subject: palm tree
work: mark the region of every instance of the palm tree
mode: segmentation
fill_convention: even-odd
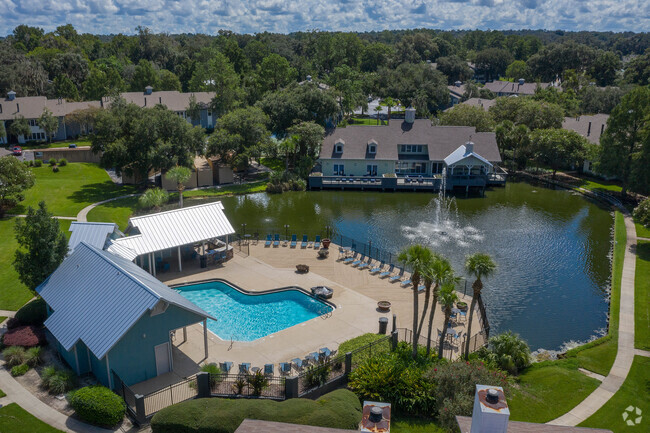
[[[417,358],[417,343],[419,339],[418,326],[419,294],[418,289],[422,274],[432,259],[432,254],[431,250],[421,245],[417,244],[405,248],[398,256],[398,261],[402,263],[406,267],[410,267],[412,271],[411,281],[413,290],[413,358]]]
[[[511,330],[489,339],[490,351],[500,368],[507,371],[511,374],[516,374],[526,367],[530,365],[530,349],[527,343],[517,334],[514,334]]]
[[[449,261],[444,257],[440,255],[436,255],[432,264],[428,270],[428,276],[435,284],[432,293],[432,303],[429,318],[427,340],[427,356],[430,352],[430,346],[434,317],[436,309],[440,286],[445,282],[453,282],[455,285],[461,278],[454,275],[454,271]]]
[[[443,358],[443,350],[446,333],[453,306],[459,299],[455,291],[455,281],[445,281],[440,288],[439,295],[439,300],[443,311],[445,315],[445,317],[439,344],[438,355],[439,360]]]
[[[183,206],[183,191],[185,187],[185,183],[189,180],[191,175],[191,171],[189,168],[182,166],[177,166],[167,171],[165,176],[170,180],[177,184],[177,188],[179,192],[179,205],[181,209]]]
[[[465,359],[468,359],[471,334],[471,329],[474,309],[479,298],[483,287],[482,278],[487,278],[495,272],[496,268],[496,264],[491,257],[491,256],[485,253],[475,253],[466,257],[465,266],[467,273],[475,277],[476,279],[472,285],[473,291],[473,295],[469,313],[466,338]]]
[[[377,115],[377,125],[379,125],[380,113],[382,110],[382,109],[381,105],[376,105],[374,109],[376,111]]]
[[[140,205],[145,208],[152,208],[156,211],[159,211],[162,205],[168,201],[169,197],[168,193],[164,190],[160,188],[147,189],[144,194],[138,200]]]

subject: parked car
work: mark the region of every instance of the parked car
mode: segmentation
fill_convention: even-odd
[[[22,148],[19,146],[15,146],[12,148],[12,152],[14,156],[21,156],[22,154]]]
[[[71,148],[77,148],[77,144],[75,143],[70,143],[68,147]]]

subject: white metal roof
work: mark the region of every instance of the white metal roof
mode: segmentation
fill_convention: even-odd
[[[72,232],[68,245],[70,251],[72,252],[77,245],[82,241],[99,249],[104,249],[108,239],[111,234],[117,231],[121,235],[117,229],[117,225],[113,223],[81,222],[72,222],[68,231]]]
[[[482,162],[491,167],[493,166],[491,163],[480,155],[474,152],[467,152],[465,145],[460,145],[457,149],[444,159],[445,164],[448,166],[459,163],[461,161],[470,157],[474,157],[478,159]]]
[[[141,234],[113,240],[113,244],[127,247],[134,251],[137,256],[228,235],[236,233],[224,213],[221,201],[205,204],[133,218],[129,219],[129,228],[136,228]],[[116,254],[120,254],[118,250],[112,249]]]
[[[161,301],[165,302],[195,313],[198,321],[206,317],[216,319],[130,261],[82,242],[74,250],[37,290],[53,311],[44,324],[66,350],[70,350],[78,340],[82,340],[98,359],[102,359],[135,323]]]
[[[107,243],[105,250],[106,250],[114,254],[129,260],[132,261],[139,255],[136,252],[125,244],[116,243],[115,240],[109,240]],[[130,237],[132,238],[136,236]]]

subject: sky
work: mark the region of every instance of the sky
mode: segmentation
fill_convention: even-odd
[[[79,32],[99,34],[133,34],[136,26],[149,27],[153,32],[215,34],[221,29],[250,34],[266,31],[281,33],[308,30],[363,31],[417,28],[502,30],[511,29],[526,29],[614,31],[628,31],[641,32],[650,30],[650,1],[644,0],[217,0],[0,0],[0,9],[3,18],[0,23],[0,35],[8,35],[19,24],[38,26],[50,31],[63,24],[72,23]]]

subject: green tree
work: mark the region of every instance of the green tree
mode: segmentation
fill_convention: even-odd
[[[139,197],[138,201],[141,207],[148,209],[153,209],[157,212],[160,211],[161,207],[169,201],[169,194],[164,190],[160,188],[149,188]]]
[[[26,218],[18,218],[15,227],[15,235],[20,247],[16,250],[13,264],[19,276],[20,281],[31,290],[35,290],[61,263],[68,252],[68,244],[65,236],[61,231],[59,221],[53,217],[47,210],[45,202],[41,201],[36,210],[29,206]]]
[[[377,42],[368,44],[364,49],[361,55],[361,66],[360,64],[361,71],[368,72],[375,72],[380,68],[388,65],[390,59],[393,55],[393,51],[391,47],[383,43]]]
[[[258,74],[263,88],[263,94],[267,91],[275,91],[285,86],[296,79],[297,73],[296,69],[291,66],[287,59],[277,54],[271,54],[264,58],[259,66]]]
[[[446,336],[446,332],[449,324],[450,318],[454,305],[459,299],[455,290],[455,284],[452,282],[444,282],[440,288],[439,293],[439,301],[445,316],[442,331],[439,339],[438,358],[443,360],[444,344]]]
[[[588,140],[576,132],[563,129],[539,129],[532,132],[530,138],[532,145],[532,149],[535,159],[540,163],[548,165],[553,171],[554,177],[558,169],[580,163],[585,157],[588,146]]]
[[[420,115],[425,115],[447,105],[449,101],[449,91],[447,87],[447,78],[439,71],[435,70],[429,65],[425,63],[414,64],[403,63],[394,69],[383,68],[378,72],[378,78],[379,96],[396,98],[408,105],[413,105]]]
[[[514,334],[511,330],[489,339],[489,344],[490,356],[501,369],[513,375],[517,374],[530,365],[530,349],[528,345],[519,335]]]
[[[550,81],[555,79],[558,75],[562,76],[566,70],[572,69],[580,73],[589,70],[596,56],[596,51],[592,48],[586,45],[577,43],[572,40],[562,43],[555,43],[547,45],[527,60],[527,64],[532,76],[543,81]]]
[[[634,209],[633,213],[635,221],[639,223],[648,228],[650,228],[650,199],[646,199],[641,201],[638,206]]]
[[[419,244],[415,244],[403,249],[398,256],[398,260],[406,267],[410,268],[412,272],[411,279],[413,295],[413,330],[412,353],[413,359],[417,359],[417,353],[419,337],[418,328],[419,300],[419,292],[418,290],[422,276],[426,271],[433,258],[431,250]]]
[[[515,168],[525,168],[526,162],[530,155],[530,130],[525,124],[515,126],[511,121],[505,120],[496,127],[496,139],[503,161],[511,160],[515,162]]]
[[[42,113],[37,122],[40,128],[44,130],[50,142],[51,142],[53,135],[58,131],[59,125],[59,121],[57,117],[53,116],[52,112],[48,109],[44,108]]]
[[[486,132],[494,130],[494,123],[491,114],[487,111],[480,107],[472,106],[464,104],[459,104],[439,115],[440,125],[461,126],[474,126],[477,132]]]
[[[543,101],[537,101],[531,98],[520,97],[518,98],[497,98],[495,103],[489,110],[495,122],[500,123],[508,119],[516,125],[523,124],[532,130],[537,129],[561,128],[564,117],[564,112],[562,108],[556,104]]]
[[[622,193],[624,196],[629,188],[642,194],[650,191],[650,181],[648,173],[648,163],[650,159],[650,137],[648,124],[650,123],[650,87],[644,86],[636,89],[623,96],[621,102],[612,112],[608,120],[606,129],[601,138],[601,152],[597,169],[604,174],[617,177],[622,183]]]
[[[165,91],[182,91],[182,87],[179,78],[172,72],[165,69],[161,69],[158,74],[158,90]]]
[[[610,114],[613,109],[619,104],[624,93],[619,87],[606,87],[605,89],[601,89],[595,86],[588,86],[583,88],[580,94],[580,111],[585,114],[600,113]]]
[[[316,158],[320,152],[320,150],[325,134],[325,129],[314,122],[309,122],[301,121],[289,128],[288,133],[296,137],[297,151],[299,156],[308,156],[312,158]]]
[[[189,99],[189,103],[186,112],[190,118],[193,124],[200,123],[200,119],[201,107],[197,102],[196,98],[194,94],[192,94]]]
[[[446,75],[448,84],[452,84],[458,81],[465,82],[473,77],[474,72],[468,65],[466,61],[455,55],[447,57],[441,57],[437,59],[437,69]]]
[[[18,115],[13,121],[10,125],[8,130],[9,134],[13,135],[18,140],[20,136],[27,138],[31,133],[31,129],[27,120],[22,115]]]
[[[215,96],[211,104],[211,109],[217,116],[221,116],[236,107],[243,98],[243,92],[240,86],[240,78],[233,66],[225,55],[219,51],[207,50],[201,53],[201,57],[206,57],[205,61],[199,62],[196,66],[189,84],[190,91],[204,91],[215,92]]]
[[[7,135],[5,126],[4,121],[0,121],[0,141],[2,141]]]
[[[27,52],[31,51],[37,47],[41,39],[44,35],[44,29],[36,27],[32,27],[25,25],[20,25],[13,29],[13,37],[16,44],[20,44],[25,51]]]
[[[0,157],[0,217],[3,217],[6,210],[11,209],[24,199],[23,192],[34,185],[34,177],[32,171],[16,158],[10,156]]]
[[[514,60],[510,52],[500,48],[488,48],[481,51],[476,54],[475,62],[478,73],[479,72],[485,73],[488,80],[500,77],[504,75],[507,68]]]
[[[429,297],[429,291],[432,299],[431,304],[431,308],[429,311],[429,316],[427,336],[427,355],[430,354],[434,318],[437,307],[437,303],[439,294],[439,290],[443,283],[451,283],[455,284],[459,279],[455,275],[452,267],[448,259],[434,252],[432,260],[424,273],[424,280],[427,293]],[[421,329],[423,324],[423,320],[426,314],[427,308],[427,300],[425,297],[425,306],[423,310],[423,314],[419,328]]]
[[[477,302],[482,303],[481,294],[483,287],[482,279],[491,276],[496,270],[496,264],[493,260],[490,255],[483,253],[474,253],[466,257],[465,264],[465,269],[468,274],[476,278],[472,285],[473,293],[471,304],[469,310],[469,315],[467,325],[465,352],[465,359],[467,360],[469,356],[469,349],[472,336],[471,331],[474,312]]]
[[[150,61],[143,59],[141,59],[135,68],[130,87],[133,92],[144,92],[147,86],[152,86],[155,91],[160,87],[159,75]]]
[[[650,48],[648,48],[643,55],[638,56],[630,60],[630,61],[626,66],[624,74],[624,78],[626,82],[635,84],[644,85],[650,84]]]
[[[521,60],[516,60],[511,63],[507,67],[504,75],[508,78],[517,80],[518,78],[530,79],[530,73],[527,65],[525,61]]]
[[[54,96],[57,98],[64,98],[69,101],[75,101],[79,100],[79,93],[77,88],[71,80],[65,75],[62,75],[55,78],[53,82],[53,86]]]
[[[179,207],[182,208],[183,206],[183,191],[185,187],[185,183],[190,179],[192,172],[191,168],[181,166],[177,166],[166,172],[165,176],[177,184],[177,189],[179,193]]]
[[[613,85],[617,77],[618,72],[621,68],[622,62],[618,55],[610,51],[600,51],[594,60],[591,66],[591,74],[596,80],[597,86],[606,86]]]

